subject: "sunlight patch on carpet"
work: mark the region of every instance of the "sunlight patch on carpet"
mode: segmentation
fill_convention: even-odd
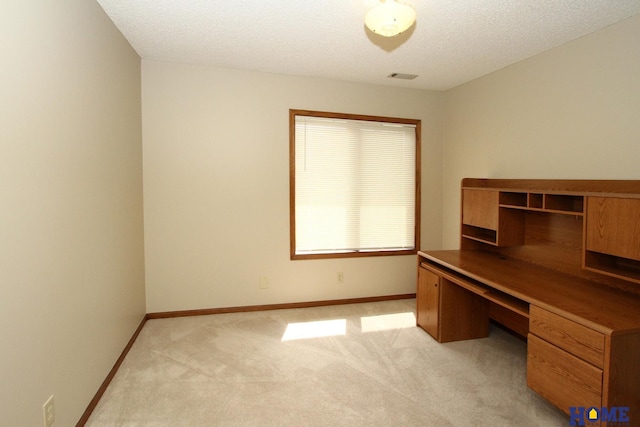
[[[334,320],[317,321],[309,322],[289,323],[286,329],[281,341],[285,341],[324,337],[333,336],[346,335],[346,319],[336,319]]]
[[[416,326],[416,318],[413,312],[406,312],[404,313],[399,313],[382,315],[361,317],[361,328],[363,333],[399,329],[411,328]]]

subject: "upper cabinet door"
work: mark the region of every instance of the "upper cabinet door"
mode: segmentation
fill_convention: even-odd
[[[588,197],[587,210],[586,237],[586,250],[598,252],[634,260],[640,260],[640,199],[604,197]]]
[[[499,191],[485,190],[463,189],[462,223],[464,224],[491,230],[498,230]]]

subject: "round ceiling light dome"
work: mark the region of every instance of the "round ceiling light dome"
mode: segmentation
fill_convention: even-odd
[[[365,16],[365,24],[374,33],[387,37],[391,37],[399,34],[405,31],[413,25],[416,19],[416,11],[410,6],[399,3],[395,0],[384,1],[370,10]]]

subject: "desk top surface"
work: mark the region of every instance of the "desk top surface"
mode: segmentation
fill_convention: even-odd
[[[640,296],[621,291],[601,284],[491,252],[465,250],[419,251],[419,257],[459,275],[469,278],[519,299],[551,311],[608,335],[629,333],[640,331]]]

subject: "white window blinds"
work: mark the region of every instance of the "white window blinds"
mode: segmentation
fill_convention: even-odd
[[[295,116],[295,255],[337,253],[411,250],[415,247],[416,145],[415,125],[304,116]]]

